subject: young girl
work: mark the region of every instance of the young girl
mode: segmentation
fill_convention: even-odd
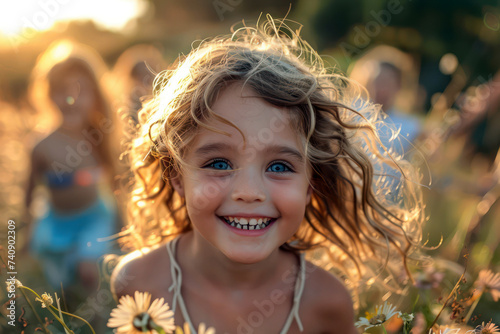
[[[95,288],[98,281],[97,258],[110,251],[107,243],[98,241],[99,238],[110,236],[116,232],[116,220],[115,207],[110,195],[111,179],[114,175],[114,159],[111,150],[111,136],[114,125],[108,112],[107,102],[100,87],[98,74],[104,70],[104,63],[98,54],[90,48],[67,41],[53,43],[38,59],[33,74],[31,89],[33,101],[40,111],[49,114],[51,110],[60,112],[61,124],[51,133],[37,144],[32,152],[31,172],[26,193],[26,206],[30,207],[35,186],[40,183],[46,186],[49,194],[48,212],[37,219],[32,229],[30,247],[35,257],[39,259],[48,280],[57,290],[62,286],[68,288],[78,282],[88,289]]]
[[[245,27],[231,35],[204,43],[178,62],[175,69],[159,75],[155,81],[155,96],[142,110],[142,133],[135,141],[131,150],[136,181],[130,207],[131,225],[124,246],[138,249],[123,260],[113,274],[112,283],[116,296],[133,295],[135,291],[148,291],[155,298],[164,297],[174,311],[176,325],[188,323],[193,333],[200,323],[215,327],[218,333],[321,333],[354,334],[354,313],[350,295],[344,285],[329,272],[304,259],[305,252],[326,269],[352,275],[346,283],[354,290],[360,278],[375,278],[390,260],[404,268],[411,250],[420,241],[421,201],[417,187],[411,182],[403,183],[407,197],[397,203],[386,201],[384,176],[372,174],[374,164],[397,166],[388,154],[380,154],[372,124],[378,117],[378,110],[368,105],[360,111],[352,110],[345,78],[327,73],[313,50],[281,22],[270,21],[254,29]],[[410,167],[403,163],[398,168],[409,178]]]

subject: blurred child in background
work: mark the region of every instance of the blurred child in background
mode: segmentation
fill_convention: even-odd
[[[153,80],[158,72],[165,68],[165,63],[161,53],[155,46],[146,44],[139,44],[126,49],[119,57],[113,69],[112,77],[114,82],[112,86],[114,98],[114,108],[119,113],[120,118],[131,125],[136,125],[138,122],[138,112],[142,105],[142,99],[152,95]]]
[[[32,202],[34,189],[39,184],[43,184],[48,191],[48,211],[43,215],[35,218],[31,231],[30,248],[34,256],[39,260],[48,281],[54,288],[82,286],[86,292],[96,288],[98,281],[98,269],[96,261],[110,250],[107,242],[101,242],[97,240],[114,234],[117,229],[117,216],[115,204],[110,192],[115,171],[116,156],[113,152],[112,136],[114,124],[109,113],[108,103],[100,86],[99,79],[105,68],[104,62],[96,52],[88,47],[67,41],[53,43],[39,58],[32,73],[31,91],[33,102],[40,112],[48,114],[52,111],[60,111],[60,124],[55,130],[37,144],[31,152],[31,172],[28,183],[25,202],[28,210]]]

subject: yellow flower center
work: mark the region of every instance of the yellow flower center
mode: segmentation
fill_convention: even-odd
[[[372,325],[379,325],[385,322],[386,320],[386,316],[383,314],[379,314],[381,315],[376,315],[369,319],[369,323]]]
[[[150,323],[152,320],[150,315],[146,312],[142,312],[142,313],[136,315],[133,320],[133,324],[134,328],[142,332],[149,332],[154,329],[151,325]]]

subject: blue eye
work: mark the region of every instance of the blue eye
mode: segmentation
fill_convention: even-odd
[[[208,164],[203,167],[204,168],[211,168],[217,170],[226,170],[231,169],[230,165],[229,165],[228,161],[221,159],[215,159]]]
[[[294,172],[293,171],[290,166],[283,162],[274,162],[276,163],[272,163],[268,168],[268,171],[272,172],[277,173]]]

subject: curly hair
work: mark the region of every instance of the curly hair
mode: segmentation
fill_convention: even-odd
[[[356,272],[357,278],[369,276],[386,268],[388,263],[399,259],[408,274],[407,260],[421,244],[421,225],[424,220],[423,207],[417,172],[405,161],[383,146],[377,135],[377,124],[385,122],[378,108],[360,97],[367,92],[347,78],[326,69],[324,63],[313,49],[282,21],[269,19],[253,27],[242,26],[230,35],[203,42],[175,64],[173,68],[160,73],[155,80],[153,97],[140,112],[141,128],[129,151],[134,180],[129,209],[129,227],[122,239],[125,248],[135,249],[154,245],[191,229],[185,201],[173,189],[171,179],[182,172],[185,162],[182,157],[200,128],[221,132],[208,125],[208,120],[215,119],[238,129],[235,125],[215,113],[211,108],[221,91],[230,84],[240,82],[252,88],[261,99],[286,110],[303,143],[305,155],[312,170],[312,199],[306,208],[306,213],[298,232],[281,247],[289,251],[314,250],[312,260],[328,269],[333,264],[343,272]]]

